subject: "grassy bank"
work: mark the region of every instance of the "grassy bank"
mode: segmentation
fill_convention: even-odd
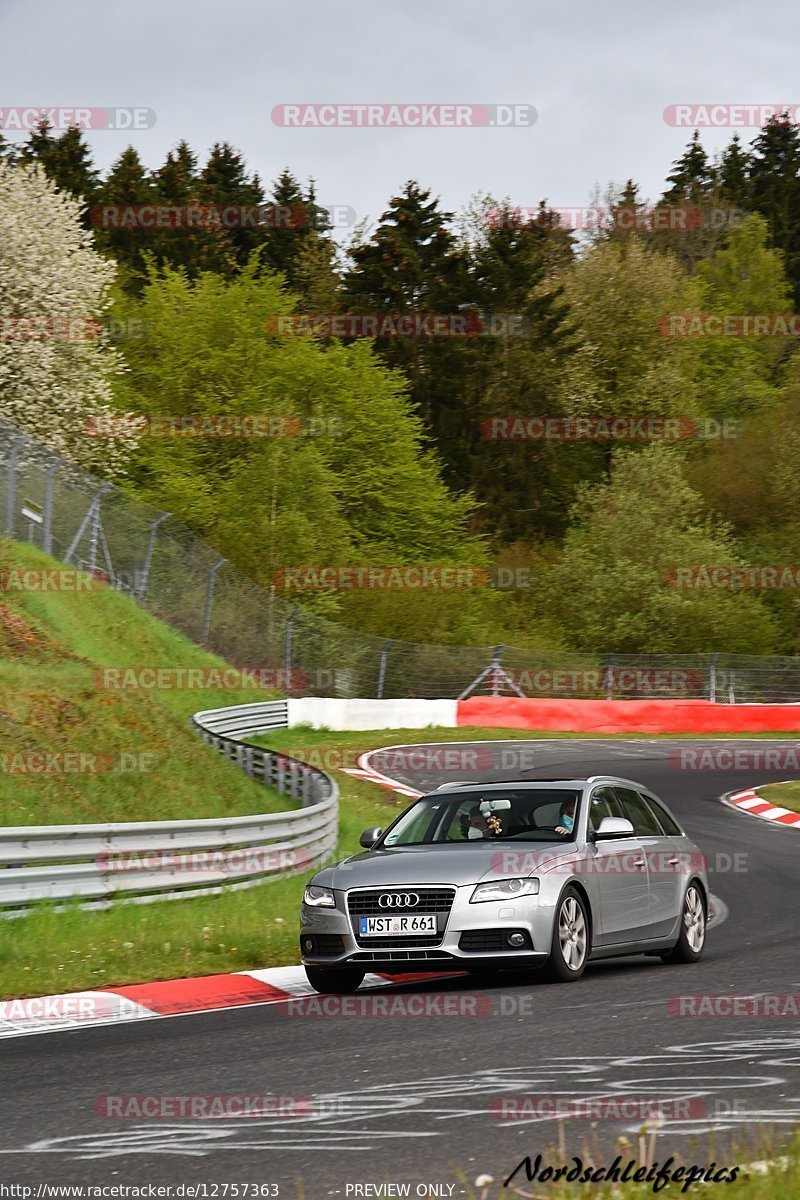
[[[83,592],[16,590],[7,586],[0,594],[0,825],[108,822],[242,815],[288,807],[286,801],[231,769],[190,730],[189,717],[200,709],[258,700],[275,693],[179,686],[186,678],[178,672],[224,670],[228,665],[140,609],[133,601],[108,588]],[[155,666],[175,670],[167,682],[174,685],[160,690],[107,687],[98,672]],[[62,570],[56,562],[29,546],[0,541],[0,572]]]

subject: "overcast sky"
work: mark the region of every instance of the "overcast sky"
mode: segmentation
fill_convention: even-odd
[[[286,165],[300,178],[316,177],[319,202],[351,206],[360,217],[378,217],[390,195],[411,177],[432,188],[446,207],[458,211],[478,189],[509,197],[518,205],[536,205],[543,196],[556,208],[587,205],[595,187],[635,177],[645,197],[658,198],[670,167],[692,132],[666,124],[663,110],[673,103],[800,103],[798,63],[800,6],[782,5],[772,11],[753,0],[576,0],[497,2],[482,0],[376,0],[355,4],[290,0],[0,0],[0,106],[136,106],[156,110],[156,125],[131,135],[107,131],[89,133],[97,164],[104,170],[130,141],[149,167],[156,167],[181,136],[202,156],[216,140],[228,140],[243,152],[250,167],[269,182]],[[280,103],[505,103],[534,105],[539,119],[531,128],[279,128],[271,112]],[[703,142],[712,153],[728,142],[732,129],[706,129]],[[740,130],[748,142],[755,130]]]

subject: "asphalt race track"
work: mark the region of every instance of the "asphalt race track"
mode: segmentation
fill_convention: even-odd
[[[787,777],[787,770],[677,770],[675,749],[733,745],[727,742],[576,740],[480,744],[494,757],[481,771],[405,771],[403,781],[420,790],[450,778],[512,778],[520,770],[496,765],[525,747],[527,778],[612,773],[639,780],[663,796],[707,855],[722,920],[710,931],[705,959],[695,966],[670,966],[646,957],[597,963],[578,984],[553,986],[518,977],[480,987],[468,976],[395,988],[389,994],[458,998],[466,1015],[299,1017],[280,1004],[8,1040],[1,1045],[0,1144],[3,1180],[18,1183],[177,1184],[195,1182],[278,1184],[283,1198],[357,1195],[345,1185],[392,1182],[457,1185],[428,1195],[464,1195],[455,1172],[504,1178],[526,1154],[545,1153],[559,1138],[559,1124],[549,1117],[500,1121],[495,1110],[502,1097],[648,1097],[674,1101],[657,1132],[659,1156],[680,1153],[687,1162],[733,1164],[732,1138],[740,1145],[760,1121],[781,1133],[800,1122],[800,1018],[675,1016],[667,1000],[679,994],[739,995],[800,993],[800,833],[732,810],[718,802],[721,793]],[[194,1121],[109,1119],[94,1112],[98,1096],[154,1093],[303,1096],[312,1102],[304,1115]],[[634,1140],[642,1119],[600,1119],[592,1134],[587,1120],[574,1118],[561,1125],[567,1155],[578,1154],[590,1135],[613,1157],[620,1134]],[[737,742],[761,750],[796,742]],[[378,751],[371,763],[380,770],[386,762]]]

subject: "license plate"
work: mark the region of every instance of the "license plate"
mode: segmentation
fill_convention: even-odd
[[[415,914],[413,915],[403,915],[359,918],[359,936],[363,937],[376,936],[393,936],[435,934],[437,930],[436,914]]]

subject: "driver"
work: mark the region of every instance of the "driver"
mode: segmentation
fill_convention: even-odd
[[[568,799],[562,806],[561,812],[559,818],[559,824],[554,828],[558,834],[567,835],[573,832],[575,816],[576,801],[574,796]]]

